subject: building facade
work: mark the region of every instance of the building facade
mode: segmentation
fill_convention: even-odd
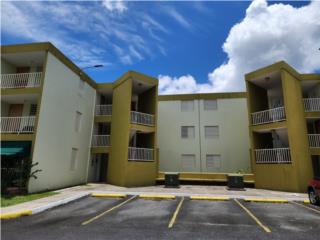
[[[158,111],[158,125],[159,171],[164,172],[172,171],[177,172],[212,173],[234,173],[238,172],[247,173],[251,173],[248,148],[249,142],[249,135],[247,130],[248,122],[247,113],[246,92],[240,93],[223,93],[201,94],[173,95],[159,96]]]
[[[320,177],[320,74],[300,74],[283,61],[247,74],[245,78],[247,91],[236,93],[191,94],[158,96],[158,79],[130,70],[112,83],[97,83],[50,43],[34,43],[17,45],[1,46],[1,144],[2,188],[13,187],[26,188],[30,193],[61,188],[91,182],[104,182],[125,187],[153,185],[159,180],[163,180],[163,172],[180,172],[183,179],[217,182],[226,182],[227,173],[244,173],[246,183],[253,183],[259,188],[300,192],[305,192],[308,181],[314,177]],[[29,169],[36,177],[27,178],[24,169]]]
[[[284,62],[279,62],[274,64],[247,74],[245,77],[246,81],[249,119],[250,119],[249,130],[251,146],[251,163],[252,169],[255,175],[255,183],[256,187],[278,190],[284,190],[298,192],[305,192],[309,181],[314,177],[320,177],[320,74],[300,74]]]
[[[111,84],[97,84],[50,43],[29,44],[5,46],[1,48],[1,162],[6,170],[2,175],[15,178],[10,186],[22,185],[15,182],[23,180],[25,173],[17,173],[20,165],[24,166],[26,162],[36,164],[30,172],[37,171],[36,176],[23,184],[31,192],[35,192],[86,183],[90,181],[104,181],[123,186],[154,185],[157,174],[157,165],[155,155],[156,143],[157,79],[130,71]],[[139,174],[144,171],[148,174]]]

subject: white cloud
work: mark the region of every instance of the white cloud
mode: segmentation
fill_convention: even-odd
[[[114,11],[117,12],[122,13],[127,10],[127,7],[125,2],[121,0],[103,0],[102,3],[104,7],[108,10],[112,12]]]
[[[208,74],[208,81],[204,84],[197,84],[195,79],[189,75],[176,78],[159,76],[161,88],[160,93],[177,93],[238,91],[245,90],[244,74],[264,66],[269,65],[280,60],[284,60],[301,72],[312,72],[316,70],[320,70],[320,54],[318,50],[320,41],[320,1],[314,1],[306,6],[296,8],[288,4],[276,4],[268,5],[265,0],[254,0],[246,11],[246,16],[242,21],[232,27],[226,40],[223,45],[223,49],[228,57],[227,61]],[[178,83],[183,84],[183,87],[177,86]]]
[[[186,18],[175,9],[172,7],[168,8],[165,8],[166,11],[169,16],[170,16],[174,19],[182,26],[188,29],[191,29],[192,27],[192,26]]]

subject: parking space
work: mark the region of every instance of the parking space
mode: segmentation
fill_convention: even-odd
[[[173,199],[143,199],[136,196],[129,196],[122,198],[102,198],[88,197],[77,201],[42,213],[16,219],[2,221],[2,239],[75,239],[79,240],[86,239],[288,239],[317,239],[320,233],[320,209],[313,206],[290,203],[258,203],[232,199],[225,201],[191,200],[187,197],[177,197]]]

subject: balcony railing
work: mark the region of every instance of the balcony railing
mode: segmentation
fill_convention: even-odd
[[[148,125],[153,126],[155,123],[154,119],[154,115],[145,113],[138,112],[134,111],[131,111],[131,123],[137,124]]]
[[[28,88],[39,87],[41,83],[42,72],[33,72],[29,73],[25,73],[7,74],[1,74],[1,82],[0,84],[2,89],[15,88]]]
[[[308,134],[309,144],[310,148],[320,148],[320,134]]]
[[[34,132],[35,120],[36,117],[34,116],[27,116],[25,117],[1,117],[0,125],[1,133],[30,133]]]
[[[154,151],[153,149],[145,148],[141,148],[129,147],[128,156],[128,160],[133,161],[154,161]]]
[[[110,146],[110,135],[93,135],[92,138],[92,147],[99,147],[106,146]]]
[[[320,98],[305,98],[304,100],[303,98],[304,108],[307,113],[308,112],[313,112],[320,111]]]
[[[253,125],[257,125],[262,124],[275,122],[282,121],[286,119],[284,107],[277,107],[279,108],[275,108],[267,110],[256,112],[252,113],[252,123]]]
[[[255,149],[256,163],[259,164],[270,164],[287,163],[291,163],[291,159],[290,150],[289,148],[275,148],[271,149]]]
[[[112,114],[112,106],[111,104],[109,105],[96,105],[95,111],[95,115],[100,116],[111,116]]]

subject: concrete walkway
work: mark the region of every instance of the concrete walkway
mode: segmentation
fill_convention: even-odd
[[[247,188],[246,191],[228,191],[225,186],[213,186],[191,185],[183,185],[179,188],[165,188],[161,185],[146,187],[140,187],[128,188],[115,186],[107,184],[86,184],[88,185],[77,186],[54,191],[59,193],[59,194],[44,198],[39,199],[24,203],[19,204],[12,206],[1,208],[1,214],[5,214],[23,211],[27,210],[31,210],[33,214],[64,204],[89,195],[92,193],[123,193],[131,195],[148,194],[170,194],[178,196],[194,196],[198,195],[205,196],[210,196],[214,197],[217,196],[233,198],[261,198],[284,199],[291,201],[303,201],[308,199],[307,194],[283,192],[257,189],[251,188]]]

